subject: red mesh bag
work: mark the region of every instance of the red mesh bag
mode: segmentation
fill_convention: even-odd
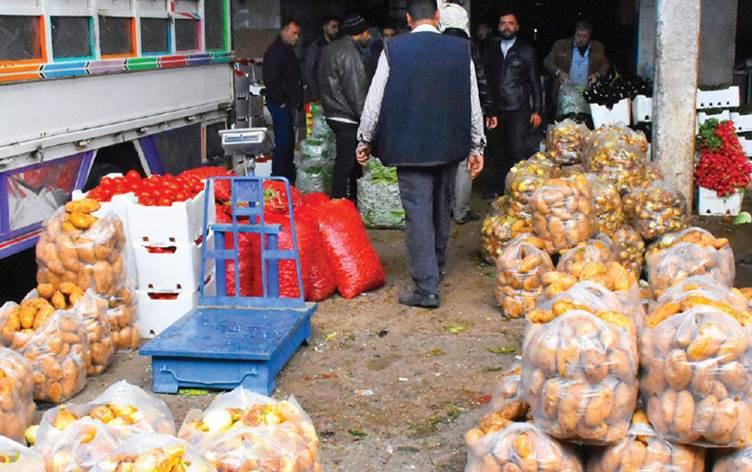
[[[356,297],[364,292],[382,287],[385,283],[385,274],[383,266],[369,238],[359,212],[353,203],[346,199],[338,199],[321,206],[318,211],[319,226],[325,249],[326,256],[334,273],[337,284],[337,288],[342,297],[347,299]]]
[[[318,227],[313,214],[302,208],[295,212],[295,225],[298,241],[305,299],[309,301],[321,301],[333,295],[337,288],[336,281],[327,261]],[[294,261],[279,261],[279,292],[281,297],[288,298],[297,298],[299,294],[297,275]],[[288,215],[269,213],[264,216],[267,224],[281,224],[281,231],[278,238],[278,249],[292,249],[292,242]]]
[[[287,195],[284,182],[271,180],[263,182],[264,196],[264,209],[266,213],[273,212],[273,213],[288,214],[288,204]],[[302,197],[302,193],[291,185],[291,197],[293,209],[296,209],[301,206],[303,202]]]
[[[330,197],[326,193],[320,192],[315,192],[313,193],[305,194],[302,198],[303,205],[307,206],[313,209],[317,209],[330,201]]]
[[[239,254],[240,288],[240,295],[248,297],[253,296],[260,296],[263,290],[260,260],[260,239],[258,235],[253,233],[240,233],[238,238],[239,242],[238,250]],[[225,261],[225,268],[227,293],[230,297],[235,295],[235,264],[231,261]],[[217,205],[217,209],[216,214],[218,223],[231,223],[231,218],[227,212],[231,210],[229,206]],[[234,239],[231,234],[227,234],[225,241],[225,249],[230,249],[234,248]]]

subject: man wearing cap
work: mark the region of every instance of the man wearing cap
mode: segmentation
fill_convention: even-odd
[[[365,163],[370,157],[373,143],[385,165],[396,166],[402,203],[406,214],[406,240],[408,265],[415,287],[399,296],[399,303],[408,306],[427,308],[439,308],[439,286],[445,267],[451,217],[451,201],[458,164],[466,159],[471,176],[476,177],[483,168],[483,119],[469,43],[463,39],[440,34],[438,28],[440,17],[436,0],[409,0],[407,4],[407,21],[413,33],[398,36],[387,43],[368,94],[358,133],[359,143],[357,152],[358,162]]]
[[[324,50],[319,68],[318,80],[321,94],[321,104],[328,123],[335,134],[337,154],[335,160],[332,190],[332,198],[349,198],[357,202],[357,180],[361,169],[356,165],[355,152],[357,145],[357,130],[368,90],[368,79],[360,47],[368,43],[370,36],[367,23],[361,15],[349,15],[345,20],[343,26],[344,36],[332,43]]]

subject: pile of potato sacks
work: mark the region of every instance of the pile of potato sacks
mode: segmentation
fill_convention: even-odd
[[[520,366],[502,377],[500,387],[478,427],[467,432],[468,472],[513,471],[712,471],[752,470],[752,313],[749,308],[752,289],[734,289],[735,259],[728,241],[697,227],[687,228],[686,203],[645,160],[640,134],[607,126],[585,139],[583,160],[588,176],[571,169],[538,185],[530,199],[532,232],[502,243],[497,253],[497,298],[505,317],[527,319]],[[642,171],[627,175],[640,165],[646,165]],[[597,229],[589,230],[586,223],[594,221]]]
[[[18,468],[12,470],[57,472],[86,471],[111,472],[215,472],[249,472],[256,471],[279,472],[316,472],[321,470],[318,460],[319,439],[310,419],[294,399],[278,401],[240,388],[218,396],[206,411],[191,410],[177,433],[173,417],[164,402],[121,380],[91,402],[57,407],[45,412],[40,425],[29,429],[25,436],[30,448],[0,436],[0,471],[5,463]],[[33,463],[37,468],[19,468]]]

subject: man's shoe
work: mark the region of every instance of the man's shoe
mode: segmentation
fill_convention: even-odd
[[[399,303],[406,306],[432,309],[439,308],[440,304],[439,296],[436,294],[422,294],[416,291],[411,291],[401,294],[399,297]]]
[[[472,211],[470,211],[466,213],[464,217],[455,220],[456,224],[463,225],[469,222],[479,221],[482,218],[478,214]]]

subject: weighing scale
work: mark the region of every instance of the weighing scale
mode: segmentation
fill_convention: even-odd
[[[177,393],[180,388],[231,389],[240,386],[267,395],[273,392],[277,375],[311,333],[311,318],[317,305],[304,302],[302,290],[303,285],[289,182],[283,178],[251,177],[215,177],[207,181],[207,195],[213,195],[211,188],[217,181],[229,181],[232,190],[231,223],[209,223],[208,208],[215,203],[209,198],[205,199],[203,239],[208,242],[210,233],[214,235],[214,248],[202,247],[199,305],[139,350],[141,355],[152,357],[153,392],[158,393]],[[264,292],[258,297],[240,297],[240,277],[234,279],[234,296],[228,295],[226,273],[221,269],[228,261],[235,265],[235,274],[239,274],[239,256],[237,243],[230,249],[225,248],[225,238],[232,237],[235,242],[241,233],[257,233],[261,242],[260,258]],[[266,224],[264,216],[264,183],[269,179],[283,182],[287,191],[289,222],[292,235],[292,249],[279,249],[277,243],[281,227],[277,224]],[[222,137],[226,152],[236,156],[254,156],[264,151],[267,130],[261,129],[228,130]],[[299,298],[279,297],[278,271],[279,261],[294,261],[300,290]],[[207,264],[212,258],[219,269],[216,273],[216,294],[206,294]]]
[[[231,156],[232,167],[238,175],[254,175],[255,163],[256,157],[270,151],[270,142],[267,128],[234,128],[232,129],[219,131],[222,146],[225,151],[225,155]]]

